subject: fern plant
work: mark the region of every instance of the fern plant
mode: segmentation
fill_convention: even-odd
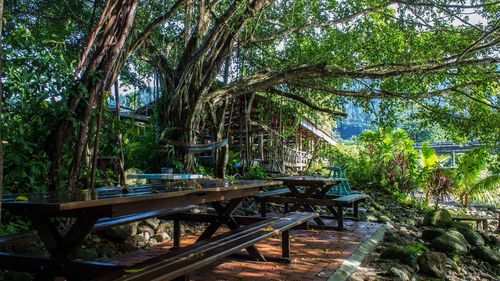
[[[498,206],[500,203],[500,174],[494,174],[487,169],[491,159],[487,150],[483,148],[477,149],[466,152],[461,159],[456,172],[455,179],[457,190],[457,196],[462,204],[467,207],[474,201],[480,203],[492,204]]]

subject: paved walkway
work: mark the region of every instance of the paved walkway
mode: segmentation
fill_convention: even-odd
[[[269,262],[258,262],[242,260],[226,259],[223,263],[197,272],[191,276],[192,280],[208,281],[215,280],[250,280],[254,281],[263,280],[307,281],[312,280],[323,281],[328,279],[340,266],[359,246],[363,242],[376,232],[383,225],[374,223],[358,222],[346,222],[346,230],[342,232],[321,230],[291,230],[291,254],[292,262],[288,264]],[[257,244],[258,248],[266,255],[281,256],[280,238],[276,237]]]

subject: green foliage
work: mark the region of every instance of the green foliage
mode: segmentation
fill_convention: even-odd
[[[371,186],[375,186],[382,187],[388,190],[402,192],[408,194],[415,190],[419,187],[419,180],[418,153],[413,147],[413,143],[402,130],[381,130],[377,131],[365,131],[359,138],[354,146],[340,146],[335,148],[330,152],[328,157],[331,163],[335,163],[349,167],[346,170],[347,176],[354,187],[363,188]]]
[[[480,148],[466,152],[459,160],[458,168],[456,170],[455,180],[457,188],[456,193],[461,202],[465,206],[469,206],[474,201],[484,203],[493,204],[497,206],[500,204],[500,175],[488,170],[488,166],[495,166],[491,164],[499,161],[498,158],[490,155],[487,149],[483,148]]]
[[[447,196],[452,194],[454,186],[451,173],[440,169],[440,165],[448,161],[448,156],[439,155],[430,147],[429,143],[426,142],[422,144],[421,151],[420,165],[421,169],[420,175],[421,185],[425,195],[425,202],[429,204],[431,198],[435,199],[436,204]]]
[[[250,167],[249,168],[245,174],[244,179],[255,180],[263,180],[268,179],[268,177],[267,173],[263,167],[259,165],[254,165]]]

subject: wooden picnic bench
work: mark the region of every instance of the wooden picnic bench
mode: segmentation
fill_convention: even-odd
[[[500,215],[497,219],[497,217],[489,216],[467,215],[453,215],[452,218],[453,221],[469,221],[476,222],[476,228],[479,230],[487,231],[488,229],[488,220],[499,220],[500,223]]]
[[[264,187],[282,184],[277,181],[239,181],[235,182],[219,181],[202,181],[198,186],[185,186],[174,183],[165,185],[129,188],[124,192],[119,189],[108,189],[100,191],[88,190],[71,193],[66,192],[54,193],[35,193],[22,196],[28,200],[17,200],[15,196],[2,198],[2,207],[14,214],[25,216],[30,220],[39,237],[49,252],[49,257],[28,256],[11,253],[0,252],[0,269],[29,272],[35,275],[38,280],[52,280],[56,277],[65,277],[72,280],[88,280],[105,273],[116,271],[122,267],[108,262],[78,261],[72,259],[73,253],[80,247],[88,233],[95,228],[104,228],[114,225],[131,222],[136,219],[143,219],[152,215],[157,215],[159,210],[181,208],[193,205],[206,204],[212,204],[216,210],[217,221],[209,224],[201,236],[205,239],[211,238],[224,223],[233,231],[240,227],[235,221],[232,214],[244,198],[258,194]],[[65,217],[74,218],[74,223],[67,232],[59,233],[56,222],[50,218]],[[257,259],[263,255],[253,245],[245,247],[251,257]]]
[[[272,236],[281,234],[282,242],[282,258],[289,262],[290,254],[290,235],[289,230],[306,223],[318,215],[314,213],[289,213],[282,216],[260,220],[252,224],[225,233],[215,237],[205,239],[192,245],[174,250],[164,255],[131,267],[122,269],[97,278],[96,281],[118,280],[122,281],[157,280],[187,280],[189,273],[213,263],[238,252],[243,249]],[[270,258],[262,256],[260,261],[265,261]]]
[[[285,205],[285,212],[293,211],[297,211],[302,209],[308,212],[316,212],[315,206],[321,206],[326,208],[338,221],[337,230],[344,230],[344,208],[352,207],[355,219],[359,218],[359,204],[368,198],[368,195],[355,193],[343,196],[337,197],[328,196],[331,187],[342,181],[338,178],[329,178],[309,176],[293,176],[291,177],[283,177],[275,179],[282,181],[290,192],[290,195],[270,196],[265,199],[268,202],[280,203]],[[317,225],[322,228],[328,228],[322,218],[322,216],[314,219]],[[288,208],[289,204],[292,207]]]

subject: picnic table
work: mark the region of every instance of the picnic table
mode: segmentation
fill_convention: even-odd
[[[315,206],[321,206],[326,208],[338,221],[338,225],[337,229],[343,230],[343,220],[344,222],[343,208],[349,206],[353,206],[355,218],[358,216],[358,202],[359,202],[369,197],[364,194],[353,194],[331,198],[327,194],[333,186],[341,182],[343,179],[339,178],[312,176],[291,176],[287,177],[279,177],[274,179],[282,182],[290,192],[280,196],[275,196],[265,199],[270,202],[285,204],[285,212],[293,212],[302,209],[308,212],[316,212]],[[328,228],[321,216],[313,219],[319,227]],[[291,203],[291,207],[287,206]]]
[[[81,280],[117,269],[115,264],[103,262],[80,261],[72,260],[72,255],[82,244],[84,239],[99,221],[115,218],[122,219],[134,215],[167,208],[173,209],[196,204],[212,204],[216,214],[198,240],[209,239],[222,225],[226,225],[233,231],[240,227],[232,214],[244,198],[258,194],[263,187],[282,184],[280,181],[234,181],[204,180],[196,183],[188,182],[172,183],[125,188],[101,188],[94,190],[83,190],[75,192],[37,193],[5,196],[2,200],[2,207],[14,214],[21,215],[29,219],[49,253],[51,257],[42,257],[24,256],[11,253],[0,253],[0,268],[15,270],[20,270],[37,274],[37,280],[52,280],[57,276],[64,276]],[[60,233],[53,218],[65,217],[74,218],[74,222],[66,233]],[[263,256],[252,244],[246,247],[250,256],[257,260]]]

